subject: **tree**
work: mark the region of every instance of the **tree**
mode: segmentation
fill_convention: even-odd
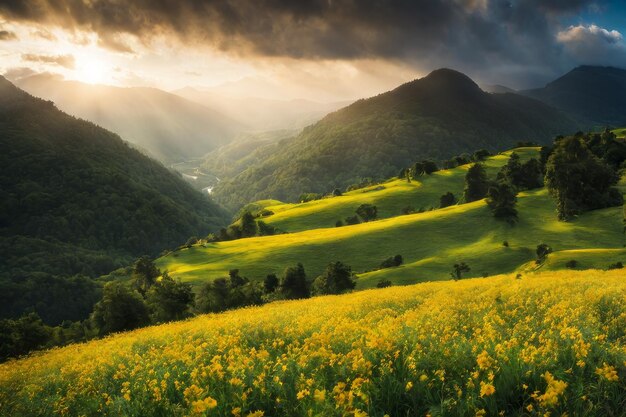
[[[373,205],[369,204],[362,204],[357,208],[356,213],[359,216],[366,222],[377,219],[377,207]]]
[[[239,269],[232,269],[230,270],[229,271],[229,277],[230,283],[229,281],[230,288],[236,288],[244,285],[248,283],[249,281],[248,279],[239,275]]]
[[[8,319],[0,320],[0,361],[4,360],[8,358],[26,354],[33,350],[44,347],[52,339],[52,329],[44,324],[40,317],[35,313],[29,313],[17,319]]]
[[[443,208],[451,206],[457,203],[456,197],[455,197],[453,193],[449,192],[447,192],[447,193],[441,196],[440,199],[440,208]]]
[[[479,150],[474,152],[472,159],[475,161],[482,161],[492,154],[488,150],[484,149],[481,149]]]
[[[479,200],[485,197],[488,189],[488,182],[485,170],[482,164],[478,163],[474,163],[469,169],[465,177],[464,201],[468,203]]]
[[[264,292],[268,294],[270,293],[274,293],[278,287],[279,285],[279,280],[277,276],[277,275],[272,273],[267,275],[264,280],[263,287],[264,285]]]
[[[355,288],[356,282],[354,274],[350,267],[338,261],[330,263],[322,274],[315,279],[313,283],[313,293],[316,295],[335,294],[339,294]]]
[[[253,215],[249,211],[245,211],[241,218],[241,223],[240,227],[241,229],[241,237],[249,237],[256,236],[257,232],[257,224]]]
[[[153,321],[157,323],[183,319],[190,315],[189,309],[193,306],[195,299],[195,295],[190,284],[181,282],[180,280],[175,281],[165,272],[162,277],[156,284],[152,286],[148,293],[147,302]]]
[[[435,162],[431,160],[424,160],[423,162],[422,160],[423,173],[427,175],[429,175],[439,170],[439,168]]]
[[[335,188],[332,193],[332,195],[336,197],[338,196],[342,196],[343,194],[340,189],[336,188]]]
[[[274,226],[269,225],[266,223],[260,220],[257,221],[258,227],[258,235],[261,236],[266,236],[273,235],[277,232]]]
[[[382,278],[377,284],[376,287],[379,288],[384,288],[392,286],[392,282],[390,280]]]
[[[400,255],[396,255],[388,258],[381,263],[380,268],[387,268],[400,266],[403,262],[403,257]]]
[[[111,282],[104,285],[102,300],[95,305],[91,318],[92,322],[98,330],[100,335],[127,330],[131,330],[145,325],[149,323],[149,316],[147,308],[141,296],[136,292],[131,290],[123,284],[118,282]]]
[[[281,279],[280,287],[280,292],[288,299],[294,299],[307,298],[310,296],[310,292],[303,264],[299,263],[294,267],[290,267],[286,268]]]
[[[217,278],[211,282],[207,282],[201,289],[196,304],[196,308],[203,313],[225,311],[229,306],[228,301],[230,290],[228,282],[226,278]]]
[[[487,199],[487,203],[492,212],[494,217],[508,220],[510,222],[514,221],[517,217],[518,213],[515,207],[517,201],[516,192],[513,186],[505,182],[500,182],[491,185],[488,190]]]
[[[359,217],[356,215],[352,215],[354,216],[349,216],[345,218],[345,224],[348,225],[352,225],[359,224],[360,222]]]
[[[557,212],[559,220],[566,220],[585,211],[623,204],[622,193],[611,187],[617,183],[619,177],[615,171],[591,152],[579,136],[565,138],[557,142],[553,152],[547,161],[545,179],[546,185],[551,195],[555,198],[557,205]]]
[[[546,257],[553,251],[551,247],[544,243],[542,243],[537,246],[536,250],[537,258],[536,263],[539,264],[545,261]]]
[[[132,277],[134,281],[134,286],[144,298],[147,292],[161,274],[161,271],[156,266],[153,260],[152,260],[147,256],[141,256],[135,263],[133,267]]]
[[[458,280],[462,278],[462,274],[466,272],[470,272],[471,268],[464,262],[460,262],[462,263],[454,264],[453,269],[453,273],[452,271],[451,275],[454,280]]]

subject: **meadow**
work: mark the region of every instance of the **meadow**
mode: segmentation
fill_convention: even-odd
[[[622,271],[587,271],[550,272],[421,284],[269,304],[138,330],[42,353],[0,365],[0,415],[15,416],[90,415],[167,416],[407,416],[619,416],[626,408],[626,282]]]
[[[384,278],[396,284],[408,284],[430,280],[449,279],[454,263],[467,262],[472,270],[465,276],[476,277],[536,269],[536,246],[541,243],[548,243],[555,252],[547,259],[556,258],[558,262],[549,262],[547,269],[553,269],[575,259],[579,268],[605,268],[618,261],[626,262],[625,239],[623,232],[623,208],[619,207],[590,211],[568,222],[558,221],[554,202],[545,188],[518,193],[519,220],[514,226],[493,217],[484,200],[420,213],[400,215],[402,208],[408,206],[429,208],[438,205],[439,196],[449,190],[458,196],[462,195],[466,166],[440,171],[419,181],[392,180],[382,185],[353,191],[344,195],[300,204],[279,204],[274,200],[259,202],[259,207],[265,207],[275,212],[262,220],[275,226],[295,231],[291,233],[196,245],[173,252],[157,261],[159,268],[182,280],[197,285],[228,274],[229,269],[239,269],[242,275],[258,281],[270,273],[281,274],[285,268],[302,262],[310,279],[319,275],[329,262],[341,261],[349,265],[358,273],[357,288],[371,288]],[[363,202],[378,206],[380,220],[348,226],[334,227],[335,220],[351,214]],[[512,152],[506,152],[487,159],[485,163],[489,176],[493,178]],[[377,270],[382,260],[397,254],[404,256],[404,266]],[[515,150],[525,159],[538,155],[538,148],[520,148]],[[592,250],[586,253],[566,251]]]

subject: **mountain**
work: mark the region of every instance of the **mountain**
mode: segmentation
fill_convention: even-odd
[[[626,124],[626,70],[612,67],[588,66],[581,66],[576,68],[542,88],[523,91],[521,93],[545,102],[564,111],[584,124],[586,128],[601,127],[612,125],[618,127]]]
[[[31,94],[52,101],[62,110],[73,115],[93,122],[116,133],[153,157],[167,163],[177,162],[202,155],[227,143],[240,131],[245,129],[243,124],[207,107],[162,90],[141,87],[123,88],[110,86],[86,84],[74,81],[65,81],[56,76],[40,74],[15,81],[18,86]]]
[[[75,306],[89,297],[85,289],[93,286],[79,276],[95,277],[108,272],[143,254],[156,255],[163,250],[184,243],[190,235],[209,233],[225,223],[226,213],[206,196],[194,190],[175,173],[131,147],[118,136],[86,121],[79,120],[60,111],[52,103],[30,96],[0,76],[0,253],[0,317],[13,316],[34,308],[48,322],[83,318],[92,308],[87,305]]]
[[[337,187],[342,189],[367,177],[378,179],[389,177],[418,160],[429,158],[440,160],[462,153],[484,148],[494,151],[509,148],[523,139],[546,143],[555,135],[576,130],[576,123],[555,109],[537,100],[516,94],[492,94],[484,92],[467,76],[449,69],[440,69],[423,78],[402,85],[396,89],[372,98],[360,100],[349,106],[330,114],[317,123],[304,129],[300,135],[275,147],[267,159],[254,164],[231,180],[221,182],[214,190],[217,199],[232,208],[253,200],[272,198],[293,202],[302,192],[327,192]]]
[[[481,89],[486,92],[491,93],[496,93],[500,94],[505,93],[517,93],[517,91],[511,88],[501,85],[496,84],[494,85],[481,85]]]
[[[189,87],[173,92],[187,99],[217,110],[231,118],[238,119],[245,115],[246,126],[253,131],[265,131],[289,129],[300,129],[319,120],[327,114],[349,104],[345,101],[325,103],[302,99],[286,100],[281,100],[253,97],[240,97],[223,94],[217,92],[200,90]]]

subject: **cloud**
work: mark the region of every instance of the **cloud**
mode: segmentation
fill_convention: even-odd
[[[621,33],[615,30],[609,30],[592,24],[587,26],[583,25],[571,26],[557,34],[557,39],[564,47],[570,56],[580,62],[591,64],[605,64],[611,62],[623,65],[626,64],[626,46]]]
[[[22,54],[21,57],[22,61],[37,62],[56,65],[71,69],[75,68],[75,59],[73,55],[58,55],[54,56],[48,55],[26,54]]]
[[[14,67],[16,68],[11,68],[6,71],[3,75],[8,79],[12,81],[17,81],[34,75],[38,73],[30,68],[24,67]]]
[[[0,41],[15,40],[17,39],[17,35],[13,32],[5,30],[0,30]]]
[[[375,59],[396,60],[422,67],[451,66],[467,72],[488,77],[515,72],[518,84],[531,82],[533,78],[551,76],[578,62],[561,54],[571,51],[555,36],[563,19],[602,2],[594,0],[374,0],[365,2],[356,0],[188,0],[166,1],[142,0],[127,1],[113,0],[0,0],[0,14],[8,20],[60,26],[69,30],[96,32],[99,37],[99,44],[120,52],[133,52],[128,43],[122,40],[129,36],[137,37],[144,45],[161,36],[180,41],[184,47],[207,46],[233,55],[306,60],[346,60]],[[491,82],[509,82],[494,78]]]

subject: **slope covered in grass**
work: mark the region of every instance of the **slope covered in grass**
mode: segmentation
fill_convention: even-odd
[[[565,271],[524,275],[520,280],[511,275],[454,282],[431,283],[265,305],[139,330],[60,349],[0,365],[0,414],[16,416],[84,415],[137,415],[277,416],[336,415],[357,416],[452,415],[457,416],[520,415],[620,416],[626,394],[626,282],[621,271]]]
[[[283,231],[292,232],[334,226],[336,222],[354,214],[360,204],[374,204],[378,210],[378,218],[386,218],[398,216],[404,208],[410,206],[417,211],[421,209],[439,208],[441,195],[449,191],[458,199],[462,198],[466,172],[471,165],[467,164],[450,170],[442,170],[429,175],[421,176],[419,180],[413,180],[409,183],[404,179],[395,179],[376,185],[351,191],[339,196],[297,204],[289,203],[269,204],[264,201],[260,202],[264,208],[276,213],[262,220]],[[494,178],[502,166],[506,164],[512,152],[517,152],[522,162],[533,157],[539,158],[539,147],[526,147],[506,152],[487,158],[483,163],[489,177]]]
[[[351,266],[359,275],[357,288],[373,287],[382,279],[389,279],[396,284],[407,284],[425,280],[448,279],[454,263],[465,262],[472,268],[468,276],[491,275],[515,271],[537,258],[534,250],[539,243],[548,243],[554,251],[598,249],[580,265],[602,268],[619,261],[626,262],[623,252],[615,251],[624,247],[622,207],[618,207],[588,212],[569,222],[558,222],[554,202],[545,189],[522,192],[518,196],[519,221],[513,226],[494,218],[483,200],[426,212],[399,216],[400,210],[408,204],[427,207],[448,189],[460,195],[467,166],[436,173],[419,182],[393,181],[383,184],[385,188],[377,191],[357,190],[342,196],[294,205],[263,201],[257,205],[276,212],[263,220],[282,229],[297,232],[280,235],[251,238],[198,245],[172,253],[158,260],[159,267],[184,280],[198,284],[226,275],[229,269],[240,269],[242,275],[259,280],[271,273],[280,273],[287,267],[302,262],[310,279],[320,274],[328,263],[339,260]],[[378,205],[382,217],[396,216],[351,226],[333,227],[335,220],[353,213],[358,205],[366,202]],[[384,259],[397,254],[403,255],[405,265],[395,268],[376,270]],[[507,160],[508,153],[490,158],[485,162],[492,177]],[[516,150],[526,158],[537,154],[536,147]]]

